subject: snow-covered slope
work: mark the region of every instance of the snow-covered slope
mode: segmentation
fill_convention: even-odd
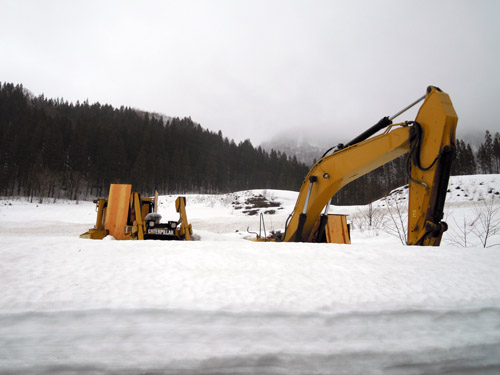
[[[264,215],[267,230],[282,229],[298,193],[266,190],[219,195],[187,195],[187,213],[199,241],[185,242],[86,240],[77,237],[95,221],[94,203],[84,202],[28,203],[22,200],[0,199],[0,373],[19,374],[382,374],[418,374],[439,373],[462,374],[497,374],[500,367],[500,246],[483,248],[472,231],[466,248],[451,239],[459,235],[463,217],[472,220],[485,201],[499,207],[498,189],[500,176],[452,177],[446,214],[450,228],[440,248],[414,248],[405,246],[383,226],[369,229],[359,225],[367,207],[332,207],[332,211],[347,213],[353,225],[351,245],[246,242],[247,230],[259,231],[259,213]],[[165,220],[176,218],[173,195],[160,199],[160,212]],[[390,199],[372,205],[387,213]],[[404,204],[404,194],[394,193],[392,200]],[[490,238],[491,244],[500,243],[500,232]],[[263,196],[271,205],[260,204]]]
[[[447,191],[446,202],[449,205],[454,205],[455,203],[474,202],[478,202],[497,199],[500,199],[500,175],[484,175],[462,176],[451,176]],[[406,186],[395,190],[390,194],[398,197],[396,198],[403,200],[407,199]]]

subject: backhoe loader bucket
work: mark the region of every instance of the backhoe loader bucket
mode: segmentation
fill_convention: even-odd
[[[108,231],[104,229],[104,220],[107,207],[107,200],[101,198],[93,201],[96,205],[97,217],[95,226],[88,231],[80,235],[80,238],[93,239],[102,239],[108,235]]]

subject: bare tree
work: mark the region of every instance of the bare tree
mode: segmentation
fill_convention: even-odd
[[[383,210],[377,207],[371,203],[361,208],[357,208],[357,214],[353,217],[352,222],[356,228],[358,228],[362,233],[366,230],[371,231],[376,235],[378,235],[384,224],[384,220],[385,216]]]
[[[369,203],[367,206],[367,212],[366,210],[367,215],[366,215],[368,220],[368,224],[370,228],[374,226],[377,220],[377,215],[379,211],[376,207],[374,208],[372,203]]]
[[[497,233],[500,233],[500,204],[496,203],[494,199],[489,200],[482,200],[480,204],[475,205],[475,209],[477,216],[473,223],[473,232],[480,240],[484,248],[494,246],[499,244],[488,245],[488,240]]]
[[[392,197],[387,197],[384,199],[386,203],[390,221],[389,219],[385,222],[384,229],[386,232],[399,238],[402,244],[406,246],[407,240],[407,204],[400,201],[396,195]]]
[[[452,244],[461,247],[466,247],[470,245],[470,236],[474,229],[474,220],[467,220],[467,218],[464,214],[462,222],[457,222],[456,218],[452,218],[454,225],[450,225],[450,231],[451,235],[447,237]]]

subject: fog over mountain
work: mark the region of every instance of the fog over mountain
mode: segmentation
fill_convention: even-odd
[[[322,134],[318,131],[315,131],[313,126],[308,128],[296,128],[290,131],[281,133],[262,142],[260,145],[264,150],[269,151],[274,150],[283,152],[290,156],[296,156],[298,161],[305,163],[307,165],[311,165],[316,161],[321,158],[324,153],[333,146],[335,146],[340,143],[345,143],[356,137],[359,134],[353,132],[350,136],[346,137],[344,133],[335,135],[334,130],[326,131]],[[457,139],[463,140],[471,145],[476,152],[480,145],[484,141],[485,129],[481,128],[474,131],[469,130],[461,131],[457,128]],[[495,133],[497,129],[491,129],[490,133]],[[372,124],[367,124],[366,129],[373,125],[376,121]]]

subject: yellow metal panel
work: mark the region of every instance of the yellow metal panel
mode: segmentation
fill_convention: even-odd
[[[142,212],[141,201],[140,194],[136,192],[133,195],[134,209],[136,214],[135,223],[136,227],[137,225],[137,239],[140,240],[144,240],[144,230]]]
[[[416,120],[422,127],[424,137],[419,155],[422,167],[430,169],[421,169],[413,166],[411,172],[409,203],[408,228],[408,245],[439,245],[442,236],[435,237],[425,235],[428,231],[425,225],[428,221],[434,223],[438,222],[442,219],[433,217],[434,209],[437,204],[438,188],[447,189],[438,185],[438,181],[442,173],[440,155],[445,147],[455,146],[456,130],[458,118],[448,94],[433,89],[428,94],[424,103],[417,114]]]
[[[180,215],[180,234],[182,237],[183,235],[185,240],[191,240],[192,231],[192,227],[188,222],[186,210],[186,198],[182,196],[181,196],[176,199],[176,209],[177,211]]]
[[[97,215],[95,229],[101,230],[104,229],[104,221],[106,209],[105,206],[107,202],[107,200],[101,198],[97,200]]]
[[[326,227],[326,232],[327,242],[329,243],[350,244],[350,239],[347,224],[346,215],[328,215],[328,219]]]
[[[142,218],[143,222],[145,218],[148,214],[149,212],[150,205],[147,203],[142,202]]]
[[[111,184],[108,201],[108,205],[106,211],[105,228],[116,240],[123,240],[125,236],[125,227],[127,223],[127,219],[129,210],[129,204],[131,192],[131,185],[127,184]]]

